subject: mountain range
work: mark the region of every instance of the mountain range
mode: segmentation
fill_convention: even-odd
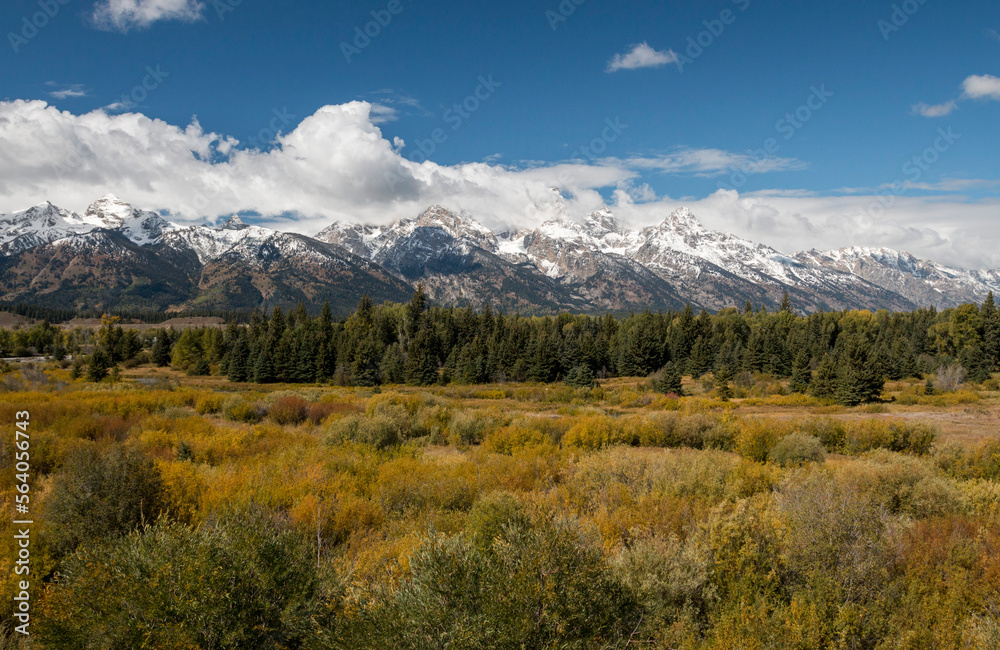
[[[533,228],[496,233],[469,216],[434,205],[416,217],[385,226],[335,223],[313,237],[248,225],[235,215],[220,227],[173,225],[157,213],[138,209],[109,194],[78,215],[46,202],[0,218],[0,301],[79,309],[224,310],[328,301],[337,313],[348,313],[364,294],[376,301],[404,301],[420,283],[435,302],[540,314],[566,311],[592,313],[680,308],[689,303],[713,311],[746,304],[776,308],[787,292],[798,311],[869,309],[909,310],[932,305],[940,309],[983,300],[990,291],[1000,291],[1000,270],[968,271],[917,258],[905,252],[879,248],[855,248],[787,254],[733,235],[708,229],[688,210],[680,207],[659,224],[636,231],[624,229],[608,207],[576,221],[568,212],[557,191],[550,219]]]

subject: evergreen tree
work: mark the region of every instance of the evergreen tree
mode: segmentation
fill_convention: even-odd
[[[242,332],[237,338],[229,354],[229,358],[227,364],[228,377],[231,382],[249,382],[252,378],[252,370],[250,356],[250,349],[245,336]]]
[[[683,396],[683,389],[682,376],[678,371],[675,364],[670,362],[661,369],[653,378],[653,387],[656,392],[663,394],[673,394],[679,396]]]
[[[259,351],[253,366],[252,377],[254,383],[263,384],[274,383],[276,380],[276,374],[271,354],[266,348]]]
[[[382,359],[380,367],[380,375],[382,383],[389,384],[402,384],[405,380],[405,361],[401,347],[398,343],[394,343],[388,347]]]
[[[715,389],[717,398],[722,401],[726,402],[733,398],[733,392],[729,384],[731,377],[724,371],[719,371],[715,376]]]
[[[793,311],[793,306],[787,290],[783,295],[783,297],[780,306],[780,311],[782,312],[791,314]]]
[[[1000,310],[995,305],[993,292],[991,290],[981,310],[983,325],[983,352],[990,366],[991,371],[1000,370]]]
[[[810,367],[811,358],[809,354],[803,350],[796,355],[793,366],[790,383],[790,389],[796,393],[806,393],[812,380],[812,373]]]
[[[935,394],[935,387],[932,378],[928,376],[925,383],[925,395],[930,396]]]
[[[699,378],[710,370],[711,370],[714,363],[708,343],[702,337],[698,337],[691,350],[691,355],[688,362],[688,371],[695,379]]]
[[[565,380],[566,384],[574,388],[590,388],[598,386],[593,372],[588,366],[580,365],[569,371]]]
[[[964,348],[959,358],[961,365],[965,368],[967,380],[973,383],[981,383],[991,378],[992,365],[981,347],[977,346],[973,346]]]
[[[368,387],[378,386],[381,382],[380,368],[382,361],[380,346],[369,336],[364,338],[356,351],[351,369],[354,385]]]
[[[108,376],[108,372],[111,366],[110,358],[102,348],[97,348],[93,354],[88,365],[87,374],[87,378],[89,382],[97,383],[102,381]]]
[[[837,365],[833,355],[827,354],[823,358],[819,366],[815,377],[811,383],[810,388],[810,394],[820,399],[829,398],[834,396],[837,388]]]
[[[877,359],[870,343],[864,339],[856,338],[847,344],[837,377],[836,399],[841,405],[853,406],[863,403],[879,401],[884,387],[884,379]]]

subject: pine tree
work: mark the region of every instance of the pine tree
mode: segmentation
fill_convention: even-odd
[[[848,342],[838,371],[835,397],[840,404],[851,406],[863,403],[879,401],[884,387],[884,377],[875,354],[870,343],[863,339],[857,338]]]
[[[807,391],[812,380],[812,373],[810,367],[811,356],[803,350],[797,354],[793,363],[793,367],[790,382],[790,389],[794,392],[803,394]]]
[[[250,381],[252,368],[250,356],[251,351],[245,334],[241,332],[237,338],[229,354],[229,359],[227,365],[228,377],[231,382],[245,382]]]
[[[354,384],[363,387],[372,387],[377,386],[381,383],[380,368],[382,360],[382,352],[380,347],[371,336],[366,336],[357,348],[351,369]]]
[[[271,354],[266,348],[259,351],[254,363],[252,374],[253,383],[263,384],[274,383],[276,380],[276,374]]]
[[[91,357],[87,370],[87,378],[89,382],[97,383],[102,381],[108,376],[108,372],[111,365],[110,360],[106,352],[102,348],[97,348]]]
[[[668,395],[673,394],[679,396],[683,396],[683,389],[682,376],[678,371],[674,363],[668,362],[653,378],[653,387],[656,392]]]
[[[1000,312],[995,304],[993,292],[991,290],[981,310],[983,322],[983,351],[992,371],[1000,370]]]
[[[783,297],[780,306],[780,311],[786,313],[793,313],[793,306],[787,290],[783,295]]]
[[[598,386],[593,372],[588,366],[581,365],[574,368],[568,373],[564,383],[574,388],[590,388]]]
[[[696,380],[707,372],[712,369],[713,361],[709,346],[703,338],[699,336],[695,342],[691,350],[691,354],[688,361],[688,371]]]
[[[823,358],[819,366],[815,377],[811,383],[810,388],[810,394],[821,399],[833,397],[836,391],[837,385],[837,365],[833,355],[827,354]]]
[[[727,402],[733,397],[733,392],[729,384],[731,377],[724,371],[719,371],[715,376],[715,389],[717,398],[722,401]]]
[[[930,396],[935,394],[935,387],[932,378],[928,376],[925,383],[925,395]]]

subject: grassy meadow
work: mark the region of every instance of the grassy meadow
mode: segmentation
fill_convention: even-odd
[[[782,648],[1000,648],[1000,394],[975,384],[927,396],[920,380],[887,382],[882,402],[851,408],[788,391],[786,384],[761,373],[734,378],[731,400],[718,400],[713,382],[684,379],[684,398],[656,393],[649,379],[612,379],[590,389],[559,384],[354,388],[319,385],[252,385],[140,365],[98,384],[71,378],[70,364],[4,365],[0,420],[10,425],[20,410],[31,413],[32,647],[51,648]],[[0,555],[6,646],[30,647],[12,632],[15,548],[10,518],[4,520]],[[1,495],[13,512],[15,468],[5,448]]]

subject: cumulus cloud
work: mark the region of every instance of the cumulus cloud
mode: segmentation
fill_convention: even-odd
[[[947,116],[957,109],[959,104],[953,100],[942,104],[934,105],[929,105],[924,103],[920,103],[913,106],[912,110],[913,114],[925,117],[931,118]]]
[[[158,21],[165,20],[195,21],[201,18],[205,5],[198,0],[103,0],[95,6],[92,17],[97,27],[113,31],[127,32],[134,28],[145,28]]]
[[[1000,100],[1000,77],[988,75],[974,75],[967,78],[963,83],[964,97],[972,99],[985,99]]]
[[[46,200],[78,212],[109,191],[142,208],[161,211],[178,223],[201,223],[237,212],[257,213],[262,224],[311,235],[334,221],[381,223],[415,216],[435,202],[457,212],[465,211],[490,227],[501,229],[534,225],[555,214],[553,186],[564,192],[568,212],[577,219],[605,205],[603,194],[613,190],[612,207],[626,225],[639,227],[662,221],[668,213],[685,203],[710,226],[736,233],[787,251],[855,245],[888,246],[947,263],[977,267],[1000,267],[1000,234],[994,226],[1000,199],[970,202],[953,195],[908,197],[905,188],[825,196],[795,190],[745,194],[724,190],[694,201],[657,196],[642,176],[651,172],[707,174],[743,162],[740,155],[716,150],[682,150],[657,158],[611,159],[516,167],[477,163],[448,166],[405,159],[405,142],[387,139],[373,122],[373,105],[362,102],[324,107],[278,138],[270,151],[242,149],[234,139],[206,131],[195,121],[183,128],[136,113],[112,114],[100,110],[78,116],[38,101],[0,102],[0,212],[19,210]],[[954,181],[953,189],[969,189],[987,181]],[[771,168],[796,168],[800,161],[770,162]]]
[[[1000,100],[1000,77],[987,74],[985,75],[972,75],[965,79],[962,85],[963,93],[958,99],[965,100],[983,99],[988,100]],[[959,107],[956,99],[945,103],[936,105],[928,105],[922,102],[912,107],[912,113],[931,118],[946,116]]]
[[[652,67],[657,67],[677,62],[678,58],[677,54],[671,50],[663,51],[657,51],[645,42],[633,46],[631,50],[623,54],[617,54],[607,63],[606,72],[611,73],[621,70],[631,70]]]

